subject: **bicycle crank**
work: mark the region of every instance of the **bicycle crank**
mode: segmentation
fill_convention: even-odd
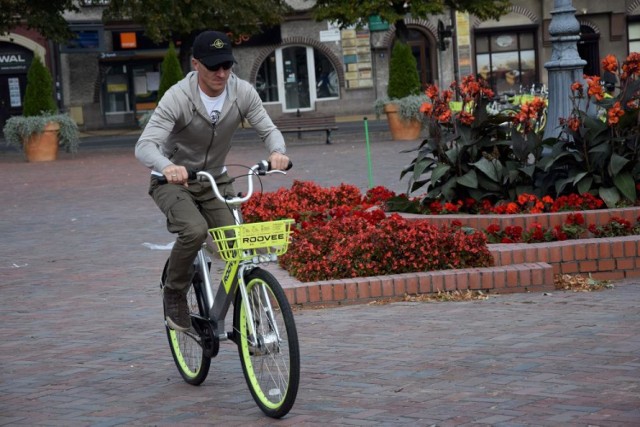
[[[192,314],[192,323],[193,327],[200,337],[201,339],[201,345],[204,351],[204,357],[213,358],[218,354],[219,348],[219,339],[217,336],[216,328],[214,322]]]

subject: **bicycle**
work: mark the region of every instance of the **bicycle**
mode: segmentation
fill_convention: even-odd
[[[276,221],[244,224],[239,207],[253,195],[253,177],[282,171],[272,171],[265,160],[248,168],[246,195],[226,198],[221,195],[212,175],[201,170],[195,174],[196,178],[209,180],[215,197],[227,204],[232,211],[236,224],[209,230],[225,266],[215,297],[210,271],[211,263],[205,242],[194,260],[192,283],[187,294],[192,326],[187,332],[177,332],[164,323],[174,361],[184,381],[193,385],[199,385],[207,378],[212,358],[217,357],[220,342],[229,340],[237,345],[244,376],[252,396],[261,410],[270,417],[279,418],[287,414],[295,402],[299,383],[300,363],[298,338],[292,310],[281,285],[274,276],[259,266],[273,262],[288,249],[293,221],[288,219]],[[231,331],[225,331],[225,318],[232,302],[234,307]],[[162,273],[161,288],[165,282],[168,260]]]

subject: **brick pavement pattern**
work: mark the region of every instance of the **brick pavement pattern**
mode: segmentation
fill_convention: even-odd
[[[176,370],[164,335],[158,281],[167,252],[145,248],[144,243],[166,244],[173,240],[164,227],[164,219],[145,192],[149,173],[134,160],[131,148],[83,150],[73,157],[65,153],[54,163],[30,164],[10,152],[1,154],[0,275],[0,425],[37,426],[186,425],[266,425],[571,426],[640,426],[640,285],[631,281],[607,291],[592,293],[543,293],[494,296],[485,301],[454,303],[402,303],[297,310],[296,317],[301,343],[302,375],[298,399],[291,413],[281,421],[265,418],[251,399],[234,346],[224,343],[204,385],[195,388],[184,383]],[[265,180],[265,190],[289,185],[292,179],[313,179],[326,186],[346,182],[366,189],[367,177],[363,143],[344,140],[329,147],[323,144],[291,144],[289,149],[297,169],[288,176]],[[398,170],[412,155],[398,153],[416,143],[386,142],[372,143],[375,182],[402,191]],[[230,160],[245,163],[263,156],[261,145],[239,144]]]

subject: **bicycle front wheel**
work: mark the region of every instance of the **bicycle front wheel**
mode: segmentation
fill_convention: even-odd
[[[197,332],[193,326],[190,330],[183,332],[179,332],[172,329],[165,325],[167,336],[175,364],[184,381],[192,385],[199,385],[205,380],[208,374],[212,358],[205,355],[205,335]],[[187,296],[187,300],[190,312],[194,314],[204,315],[203,300],[199,284],[194,282],[190,287]],[[162,275],[162,283],[165,283],[168,260]]]
[[[268,271],[256,268],[244,277],[248,297],[248,301],[242,301],[241,291],[237,291],[234,313],[234,331],[244,375],[254,400],[265,414],[274,418],[279,418],[287,414],[293,406],[298,390],[300,371],[300,362],[298,338],[292,311],[281,285]],[[247,310],[251,313],[256,336],[252,336]]]

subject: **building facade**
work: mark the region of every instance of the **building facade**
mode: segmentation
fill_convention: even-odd
[[[161,65],[168,43],[154,44],[144,36],[144,31],[133,23],[102,23],[102,10],[107,0],[82,0],[80,14],[70,14],[66,17],[77,38],[65,45],[55,45],[25,30],[19,29],[0,38],[0,119],[20,113],[28,66],[34,54],[43,57],[54,75],[61,109],[69,112],[82,128],[135,127],[140,114],[155,107]],[[254,84],[270,114],[275,117],[297,111],[329,112],[336,115],[372,115],[375,100],[386,96],[389,57],[395,38],[394,26],[372,17],[366,29],[339,29],[327,22],[314,22],[309,11],[311,1],[289,0],[295,11],[277,27],[251,37],[233,35],[237,62],[233,72]],[[434,84],[444,87],[468,74],[476,74],[487,78],[498,93],[528,90],[534,85],[547,84],[547,74],[544,66],[551,56],[551,43],[548,29],[554,8],[554,0],[531,1],[513,0],[509,13],[498,20],[482,21],[466,14],[453,11],[423,19],[408,17],[409,39],[423,84]],[[600,60],[610,53],[623,60],[631,51],[640,51],[640,0],[572,0],[581,29],[578,51],[586,63],[585,74],[601,75]],[[179,49],[180,40],[174,40]]]

